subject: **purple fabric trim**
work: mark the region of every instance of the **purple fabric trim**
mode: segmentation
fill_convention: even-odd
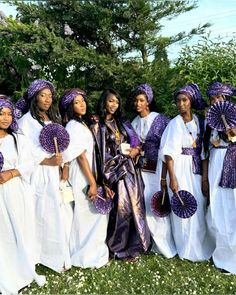
[[[132,148],[137,147],[141,143],[138,136],[135,131],[130,121],[126,121],[122,123],[122,125],[126,131],[128,136],[130,145]]]
[[[236,187],[236,143],[230,143],[227,148],[223,163],[223,167],[220,181],[219,186],[223,187],[224,188],[228,188],[235,189]]]
[[[170,120],[170,119],[163,115],[159,114],[160,115],[157,115],[152,124],[150,128],[146,137],[146,139],[142,147],[143,150],[146,158],[156,160],[158,157],[158,152],[160,145],[161,137],[166,127]]]
[[[4,158],[1,152],[0,153],[0,171],[1,173],[4,163]]]
[[[202,173],[202,163],[201,159],[202,143],[204,131],[204,121],[203,119],[198,117],[198,120],[200,129],[200,133],[196,141],[196,148],[190,147],[192,148],[182,148],[182,154],[187,155],[192,155],[192,163],[193,161],[192,170],[194,172],[192,173],[201,175]]]
[[[182,154],[185,155],[192,155],[192,164],[193,162],[192,170],[194,174],[198,174],[201,175],[202,173],[202,169],[201,156],[200,158],[201,152],[201,148],[197,147],[198,148],[182,148]]]

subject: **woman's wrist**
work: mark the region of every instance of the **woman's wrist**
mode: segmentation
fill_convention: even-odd
[[[14,175],[13,170],[9,170],[9,172],[11,176],[11,178],[14,178]]]

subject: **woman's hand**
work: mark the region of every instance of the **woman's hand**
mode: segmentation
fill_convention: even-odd
[[[40,163],[41,165],[56,166],[60,166],[62,163],[62,154],[60,153],[55,155],[50,158],[46,158]]]
[[[226,133],[228,137],[232,137],[236,136],[236,127],[232,127],[234,128],[227,129],[225,133]]]
[[[106,198],[111,198],[112,200],[115,194],[114,191],[109,188],[108,186],[104,186],[105,191],[106,195]]]
[[[94,201],[96,199],[97,195],[97,187],[96,183],[94,183],[90,185],[88,192],[88,196],[91,201]]]
[[[140,150],[140,149],[136,147],[137,148],[131,148],[126,150],[129,151],[129,155],[131,158],[135,158],[138,154],[139,156]]]
[[[178,184],[177,179],[174,175],[173,177],[170,177],[170,185],[169,183],[170,189],[174,192],[172,193],[178,192]]]
[[[69,164],[64,164],[64,165],[61,172],[61,180],[65,181],[69,179]]]
[[[202,192],[204,196],[204,197],[209,198],[209,183],[208,179],[202,179]]]
[[[5,183],[14,177],[13,172],[12,172],[9,170],[5,171],[4,171],[0,173],[0,184],[4,184]]]

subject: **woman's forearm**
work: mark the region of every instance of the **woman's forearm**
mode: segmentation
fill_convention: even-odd
[[[93,174],[90,168],[89,163],[87,159],[86,154],[84,151],[82,154],[77,157],[77,161],[81,169],[89,184],[89,185],[93,185],[97,183],[96,182]]]

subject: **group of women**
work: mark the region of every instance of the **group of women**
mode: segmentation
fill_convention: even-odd
[[[193,261],[203,261],[212,257],[216,267],[223,271],[236,274],[236,233],[233,228],[236,221],[236,164],[225,167],[226,155],[230,150],[230,160],[235,159],[235,143],[228,140],[228,135],[236,136],[235,127],[224,133],[213,130],[191,110],[204,110],[207,106],[197,85],[190,83],[177,90],[174,95],[179,114],[171,120],[165,116],[156,112],[152,88],[147,84],[140,84],[132,93],[133,106],[137,113],[132,123],[123,117],[121,96],[113,89],[104,90],[100,97],[96,116],[91,116],[88,111],[88,99],[85,92],[78,88],[67,89],[61,95],[59,101],[59,113],[55,107],[55,87],[48,81],[40,79],[32,82],[21,100],[21,117],[9,98],[0,94],[0,208],[1,212],[0,233],[0,270],[0,293],[16,293],[35,279],[42,286],[45,281],[44,276],[39,276],[35,271],[35,264],[40,263],[58,272],[67,271],[72,265],[84,268],[106,266],[110,258],[133,262],[142,254],[151,251],[161,254],[168,258],[178,255],[182,259]],[[194,196],[197,202],[197,212],[189,218],[182,218],[171,212],[168,216],[158,217],[153,214],[151,206],[151,198],[157,191],[168,191],[169,197],[180,190],[186,190]],[[69,147],[63,152],[51,153],[44,151],[39,139],[42,129],[52,123],[62,123],[70,137]],[[211,104],[228,99],[236,94],[234,87],[217,82],[210,85],[207,92]],[[93,205],[102,190],[104,200],[112,199],[112,207],[109,214],[100,214]],[[62,202],[59,189],[61,181],[66,181],[71,185],[74,200],[70,202]],[[231,169],[232,179],[230,185],[220,182],[222,172]]]

